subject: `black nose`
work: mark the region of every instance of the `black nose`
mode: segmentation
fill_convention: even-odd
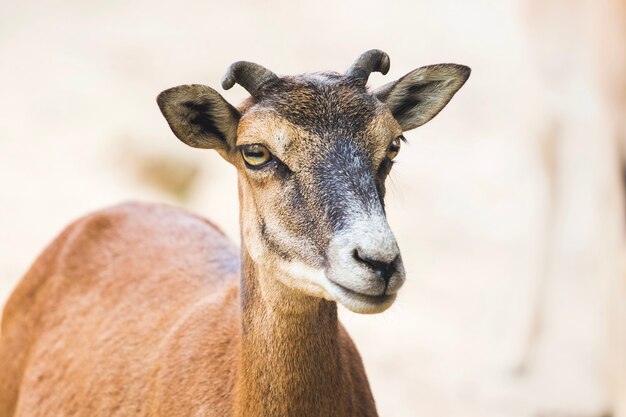
[[[393,261],[389,262],[382,261],[374,259],[370,257],[365,256],[356,249],[353,252],[353,256],[356,261],[365,265],[373,271],[376,275],[384,280],[386,285],[387,286],[392,275],[396,272],[397,268],[397,262],[399,255],[396,256]]]

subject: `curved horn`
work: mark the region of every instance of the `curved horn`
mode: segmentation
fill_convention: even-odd
[[[362,79],[367,81],[371,72],[379,72],[385,75],[389,71],[390,65],[390,60],[388,55],[383,51],[376,49],[372,49],[361,54],[353,63],[346,73],[346,75]]]
[[[278,76],[271,71],[258,64],[245,61],[238,61],[231,64],[228,68],[222,80],[222,87],[227,90],[231,88],[236,83],[240,84],[243,87],[253,96],[263,85],[278,79]]]

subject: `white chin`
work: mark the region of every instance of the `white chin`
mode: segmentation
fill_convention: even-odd
[[[330,282],[330,287],[328,290],[334,300],[341,304],[348,309],[353,312],[361,314],[373,314],[380,313],[386,310],[392,305],[396,298],[396,294],[388,294],[377,296],[373,296],[359,293],[334,283]]]
[[[302,263],[293,262],[288,264],[283,265],[281,269],[281,275],[283,283],[302,292],[312,296],[326,299],[330,301],[335,301],[341,304],[352,312],[363,314],[373,314],[382,312],[389,308],[395,300],[397,294],[370,295],[364,294],[350,289],[329,279],[323,269],[312,268]]]

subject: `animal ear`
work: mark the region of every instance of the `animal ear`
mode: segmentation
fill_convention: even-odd
[[[217,92],[208,86],[200,85],[182,85],[164,91],[158,95],[157,102],[160,109],[174,134],[183,142],[190,146],[198,148],[210,148],[215,149],[222,153],[228,152],[235,144],[237,127],[240,117],[238,110],[231,105]]]
[[[439,113],[467,80],[471,71],[469,67],[455,64],[438,64],[419,68],[394,81],[374,90],[373,94],[388,106],[392,114],[405,131],[415,128],[427,122]]]

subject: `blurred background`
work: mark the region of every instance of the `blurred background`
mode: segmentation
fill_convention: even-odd
[[[71,221],[87,212],[129,199],[164,202],[189,208],[217,222],[236,242],[239,238],[235,171],[214,153],[186,147],[174,137],[156,106],[155,97],[162,90],[179,84],[202,83],[217,88],[227,64],[240,59],[255,61],[282,75],[326,69],[344,71],[362,51],[377,47],[389,53],[392,63],[389,75],[372,74],[370,86],[381,85],[423,65],[445,62],[465,63],[474,69],[471,78],[443,112],[427,125],[409,133],[390,179],[387,213],[403,252],[409,278],[394,307],[380,316],[360,316],[343,311],[340,316],[361,350],[381,417],[423,416],[626,416],[626,274],[624,270],[624,194],[622,158],[626,133],[626,2],[622,0],[494,0],[319,1],[300,4],[290,1],[103,1],[41,0],[0,3],[0,306],[43,247]],[[235,105],[247,95],[238,87],[222,94]]]

